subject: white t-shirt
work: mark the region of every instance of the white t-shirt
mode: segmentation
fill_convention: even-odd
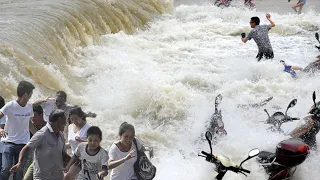
[[[110,180],[128,180],[137,179],[137,178],[134,172],[134,163],[136,162],[137,158],[137,153],[135,150],[134,155],[136,156],[124,162],[124,163],[113,169],[112,169],[110,177]],[[115,161],[119,160],[127,156],[133,149],[136,150],[136,147],[134,143],[132,141],[132,144],[131,149],[127,152],[122,152],[116,145],[116,143],[113,143],[110,148],[109,153],[109,159]],[[136,138],[138,149],[141,149],[142,145],[142,142]]]
[[[75,139],[77,136],[81,138],[82,140],[82,138],[86,138],[86,136],[87,130],[93,125],[91,125],[87,123],[76,133],[74,133],[74,129],[73,128],[74,124],[70,124],[68,127],[68,141],[70,145],[72,153],[74,154],[75,150],[80,142],[75,140]]]
[[[49,116],[51,113],[52,112],[56,109],[58,109],[57,105],[56,107],[56,102],[55,98],[50,98],[46,101],[41,103],[41,107],[43,108],[43,117],[46,122],[50,121],[49,120]],[[65,111],[66,118],[68,118],[69,112],[70,110],[73,106],[69,104],[64,104],[66,105],[61,108],[61,109]]]
[[[86,179],[96,180],[97,178],[97,174],[102,171],[102,165],[106,165],[107,167],[108,157],[108,152],[104,149],[101,147],[99,151],[94,155],[89,155],[87,152],[87,143],[84,142],[79,144],[75,151],[75,156],[76,156],[81,160],[82,164],[82,168],[78,175],[77,180],[88,180]],[[90,178],[88,177],[89,175],[90,177]]]
[[[49,120],[49,116],[53,110],[54,111],[56,109],[57,109],[55,102],[55,99],[53,98],[49,98],[48,100],[42,103],[41,102],[41,106],[43,109],[43,115],[44,121],[48,122]]]
[[[13,100],[9,102],[3,107],[2,107],[0,111],[5,115],[7,116],[7,120],[5,126],[5,131],[9,134],[6,136],[7,137],[2,139],[2,141],[7,142],[11,142],[17,144],[27,144],[30,139],[29,129],[29,125],[30,119],[34,116],[33,111],[32,104],[26,104],[26,106],[22,107],[18,104],[16,100]]]

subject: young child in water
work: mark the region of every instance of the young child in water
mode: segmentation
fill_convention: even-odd
[[[280,62],[284,65],[284,71],[290,74],[292,78],[297,78],[297,76],[295,70],[303,70],[303,68],[298,66],[294,66],[288,65],[284,62],[286,61],[281,60]]]

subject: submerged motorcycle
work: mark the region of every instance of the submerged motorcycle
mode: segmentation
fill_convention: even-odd
[[[289,180],[293,175],[296,169],[299,164],[303,163],[309,154],[310,147],[299,138],[289,138],[278,143],[275,153],[264,151],[260,152],[257,159],[259,163],[263,166],[267,174],[269,174],[269,180]],[[271,131],[283,133],[281,126],[283,123],[295,120],[299,120],[299,118],[292,118],[289,116],[287,114],[288,109],[294,107],[298,101],[294,98],[289,104],[285,112],[286,113],[276,112],[271,117],[265,108],[265,112],[268,114],[268,118],[265,123],[273,125],[267,129]]]
[[[205,157],[206,161],[215,164],[216,168],[215,169],[216,173],[215,176],[215,180],[222,180],[225,175],[227,171],[232,171],[236,173],[241,173],[247,176],[246,173],[250,173],[250,171],[242,167],[242,164],[248,160],[258,155],[259,153],[259,149],[253,149],[248,153],[248,157],[239,164],[241,165],[238,165],[233,162],[228,158],[224,156],[221,156],[212,154],[212,135],[208,130],[205,134],[205,136],[208,142],[210,149],[210,153],[204,152],[206,151],[201,151],[201,154],[203,155],[199,155],[197,156]]]
[[[290,134],[290,136],[302,139],[302,140],[312,148],[316,149],[317,148],[316,135],[319,133],[320,129],[320,102],[317,102],[316,104],[316,94],[314,91],[312,97],[314,104],[309,111],[307,116],[303,118],[302,123],[297,126]]]
[[[271,117],[269,114],[267,110],[265,108],[264,110],[267,114],[268,115],[268,119],[265,121],[264,122],[271,125],[267,130],[269,131],[283,133],[285,132],[281,129],[281,125],[284,123],[289,122],[295,120],[300,120],[300,118],[298,117],[293,118],[287,115],[288,110],[296,105],[297,101],[297,99],[293,99],[289,104],[285,112],[286,113],[279,112],[275,112]]]
[[[257,159],[258,161],[264,168],[266,172],[269,176],[268,180],[288,180],[292,177],[296,170],[297,166],[305,161],[309,154],[310,149],[308,145],[303,142],[299,139],[291,138],[286,140],[282,141],[277,145],[275,153],[264,151],[260,152]]]
[[[209,126],[207,127],[207,131],[209,131],[213,136],[214,142],[216,142],[217,138],[227,135],[227,131],[225,130],[223,121],[222,120],[221,110],[218,110],[218,107],[222,100],[222,96],[220,93],[215,99],[215,111],[213,115],[211,116]]]
[[[315,102],[316,98],[316,95],[314,91],[312,97],[314,104],[313,108],[309,111],[308,115],[301,120],[302,121],[289,135],[294,138],[299,138],[311,148],[317,148],[316,137],[317,133],[320,131],[320,106]],[[294,107],[297,102],[296,98],[290,102],[284,115],[282,112],[278,112],[274,113],[270,118],[270,116],[266,109],[264,111],[268,114],[268,118],[264,123],[272,125],[266,130],[274,132],[284,133],[284,132],[281,128],[281,124],[295,120],[299,120],[301,119],[297,117],[293,118],[287,115],[287,113],[288,109]]]
[[[215,144],[218,142],[219,138],[227,135],[227,132],[224,127],[224,123],[222,120],[221,110],[218,110],[218,107],[222,100],[222,95],[220,94],[216,96],[215,101],[215,110],[214,114],[211,115],[210,120],[206,122],[206,126],[205,127],[206,131],[210,132],[213,137],[212,140],[213,138],[212,142]],[[206,139],[204,139],[204,135],[202,132],[200,136],[195,142],[196,143],[202,142]]]
[[[320,70],[320,55],[318,56],[307,66],[303,69],[303,72],[312,73],[313,73]],[[315,33],[315,37],[318,42],[319,42],[319,46],[315,46],[320,52],[320,45],[319,34],[317,33]]]

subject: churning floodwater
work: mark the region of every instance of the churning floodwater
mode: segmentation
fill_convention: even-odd
[[[225,155],[238,163],[246,157],[249,150],[255,148],[274,151],[277,143],[289,136],[266,132],[267,125],[261,122],[267,118],[263,108],[269,109],[269,113],[277,111],[276,106],[283,112],[292,99],[298,98],[298,104],[288,112],[290,116],[304,117],[312,104],[312,92],[316,91],[320,100],[320,74],[309,75],[298,72],[299,78],[293,80],[289,74],[283,72],[283,67],[278,61],[285,60],[287,64],[292,64],[304,67],[320,53],[314,47],[317,43],[313,35],[320,29],[319,13],[317,9],[307,5],[303,14],[297,15],[290,12],[281,12],[281,6],[271,11],[271,18],[276,24],[269,34],[276,58],[271,61],[256,62],[255,57],[258,50],[253,40],[243,44],[240,39],[240,34],[244,32],[248,33],[250,17],[259,16],[262,24],[268,23],[263,8],[259,8],[258,4],[264,4],[264,8],[271,10],[276,1],[257,1],[258,10],[251,10],[244,8],[241,2],[235,1],[233,7],[221,9],[206,1],[193,2],[187,1],[144,0],[84,1],[39,1],[35,0],[23,1],[14,0],[0,2],[0,93],[8,100],[14,97],[17,83],[24,79],[33,82],[37,87],[31,101],[48,96],[53,96],[55,91],[62,90],[67,91],[69,103],[80,105],[98,114],[97,119],[89,119],[89,122],[102,128],[104,134],[103,147],[108,149],[113,141],[117,140],[117,129],[122,122],[126,121],[135,125],[137,134],[144,142],[155,147],[155,157],[152,161],[157,167],[156,180],[212,180],[213,165],[196,155],[202,150],[210,150],[206,142],[201,143],[197,142],[214,110],[214,99],[220,93],[223,97],[220,108],[228,135],[212,148],[215,153]],[[312,151],[308,159],[298,167],[292,180],[318,180],[320,169],[320,153]],[[260,180],[267,179],[265,172],[253,159],[244,164],[245,169],[252,170],[248,177],[230,172],[225,176],[225,180]],[[264,107],[257,109],[245,109],[237,108],[237,104],[257,103],[271,96],[274,98]],[[287,133],[295,127],[297,123],[290,123],[282,127]]]

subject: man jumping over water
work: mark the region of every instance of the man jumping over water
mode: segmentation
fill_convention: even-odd
[[[256,43],[258,47],[259,51],[256,57],[259,62],[261,60],[263,56],[267,59],[273,59],[274,56],[272,47],[269,39],[268,32],[272,27],[276,27],[275,26],[274,22],[270,19],[270,14],[267,13],[266,16],[267,20],[270,22],[270,25],[259,25],[260,23],[260,19],[257,17],[252,17],[250,21],[250,25],[252,29],[253,28],[249,33],[247,37],[245,37],[245,33],[243,33],[241,34],[242,38],[241,38],[243,43],[245,43],[253,38]]]

